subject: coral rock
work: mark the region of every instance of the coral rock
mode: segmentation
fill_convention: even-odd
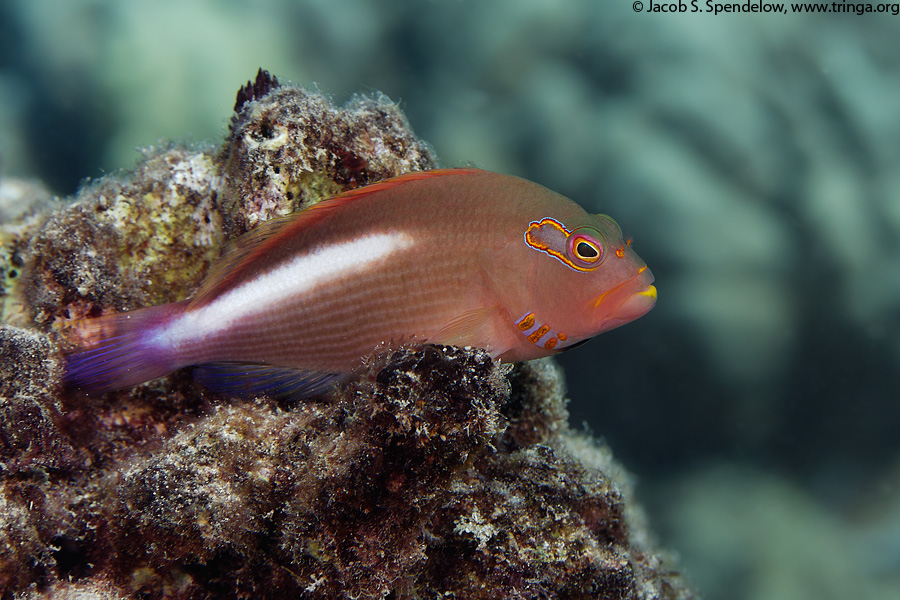
[[[76,198],[76,203],[53,213],[30,244],[29,286],[26,292],[35,324],[46,327],[57,322],[97,315],[110,310],[123,310],[182,299],[194,289],[217,254],[222,240],[221,222],[216,201],[217,167],[208,154],[175,147],[148,156],[130,176],[104,178],[85,187]]]
[[[428,146],[414,136],[403,114],[396,105],[384,97],[356,98],[343,108],[335,107],[322,95],[291,86],[277,87],[277,81],[258,77],[256,82],[242,89],[238,96],[237,111],[231,126],[231,136],[223,150],[222,158],[224,171],[223,204],[227,231],[232,235],[243,233],[262,221],[289,213],[346,190],[404,173],[437,167],[436,159]],[[272,91],[258,100],[257,94],[272,87]]]
[[[650,545],[624,476],[606,449],[569,431],[562,372],[549,360],[512,367],[496,364],[484,350],[429,346],[375,353],[355,375],[329,395],[301,402],[227,399],[202,390],[186,371],[98,398],[60,387],[64,325],[81,317],[185,298],[194,291],[223,242],[265,220],[344,190],[412,170],[436,166],[430,149],[413,135],[398,107],[382,98],[354,100],[343,108],[261,72],[238,96],[230,137],[217,153],[174,146],[148,152],[133,173],[106,177],[85,187],[72,202],[17,229],[4,225],[1,257],[15,257],[23,273],[6,295],[22,303],[16,322],[31,329],[0,328],[0,598],[386,598],[391,597],[683,599],[693,596]]]
[[[60,356],[55,346],[46,335],[0,325],[0,474],[25,471],[61,468],[73,459],[72,450],[64,434],[60,432],[58,425],[60,419],[59,404],[56,397],[61,376]]]

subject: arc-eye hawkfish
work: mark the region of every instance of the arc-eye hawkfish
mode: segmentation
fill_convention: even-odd
[[[527,180],[475,169],[447,169],[408,174],[339,195],[291,215],[266,222],[238,240],[213,267],[193,299],[83,321],[76,328],[84,345],[66,357],[66,384],[90,391],[106,391],[132,386],[194,364],[202,382],[213,389],[234,393],[306,396],[318,393],[356,368],[374,348],[426,343],[481,347],[502,361],[521,361],[554,354],[645,314],[657,300],[652,274],[623,238],[620,227],[608,216],[589,214],[573,201]]]

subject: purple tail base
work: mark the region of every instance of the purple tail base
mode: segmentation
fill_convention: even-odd
[[[168,374],[184,365],[176,364],[172,351],[152,342],[152,336],[158,327],[183,312],[186,302],[179,302],[86,320],[76,326],[83,337],[91,338],[90,348],[67,355],[65,359],[66,367],[64,383],[68,386],[94,392],[105,392],[133,386]]]

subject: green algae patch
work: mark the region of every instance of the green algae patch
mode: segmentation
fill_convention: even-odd
[[[34,239],[30,252],[32,257],[28,296],[35,323],[45,326],[115,310],[125,310],[183,299],[192,293],[217,255],[222,241],[222,220],[217,203],[217,170],[212,157],[204,153],[174,146],[159,152],[150,150],[134,172],[126,176],[106,177],[82,189],[72,204],[52,215]]]
[[[121,237],[121,270],[136,274],[142,274],[154,280],[155,285],[146,291],[151,304],[158,304],[175,300],[188,295],[218,254],[218,246],[221,239],[220,220],[213,226],[212,219],[218,216],[213,211],[201,209],[198,215],[197,207],[184,203],[184,195],[167,190],[162,194],[155,191],[144,195],[139,203],[132,203],[123,198],[115,204],[115,217],[127,234]]]
[[[343,188],[331,178],[315,172],[304,172],[298,174],[285,184],[285,192],[286,196],[295,200],[299,208],[313,205],[323,200],[328,199],[342,192]]]
[[[60,203],[45,186],[37,182],[25,180],[5,178],[0,180],[0,323],[19,325],[26,325],[29,320],[27,304],[23,296],[23,291],[27,266],[29,241],[45,220],[48,212],[58,207]]]
[[[21,291],[22,271],[24,264],[19,249],[21,237],[9,231],[4,227],[0,231],[0,322],[5,323],[20,322],[27,319],[23,316],[25,312],[24,305],[21,299]]]

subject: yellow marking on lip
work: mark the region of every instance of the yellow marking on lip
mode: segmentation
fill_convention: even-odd
[[[598,297],[594,304],[594,308],[597,308],[602,302],[607,295],[615,291],[635,278],[632,279],[622,283],[619,285],[605,292]],[[641,292],[637,292],[636,294],[649,296],[655,298],[656,296],[656,288],[651,285],[648,289]],[[636,273],[639,275],[647,270],[648,266],[644,266]]]
[[[558,342],[558,339],[554,337],[545,342],[544,347],[546,349],[554,349]]]
[[[546,325],[542,325],[536,330],[528,336],[529,341],[533,343],[537,343],[540,338],[547,333],[551,329]]]
[[[647,290],[642,291],[637,293],[636,295],[645,296],[649,298],[656,299],[657,297],[657,290],[654,285],[650,285]]]
[[[565,341],[567,340],[567,336],[563,333],[559,332],[561,333],[558,333],[558,339],[561,341]]]

